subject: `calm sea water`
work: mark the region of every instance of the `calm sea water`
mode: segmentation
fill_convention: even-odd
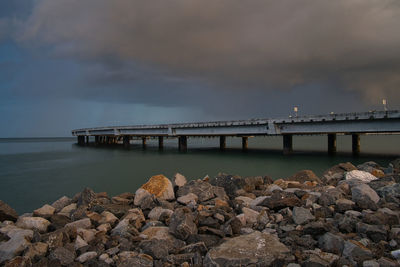
[[[371,135],[361,137],[361,155],[355,158],[351,156],[351,136],[338,136],[338,155],[329,157],[326,153],[326,136],[304,136],[294,137],[294,155],[284,156],[281,151],[282,141],[281,137],[258,137],[249,139],[249,151],[241,152],[241,138],[227,138],[227,151],[222,152],[218,151],[219,139],[188,139],[189,152],[183,153],[177,152],[177,139],[165,140],[165,151],[158,151],[157,140],[149,141],[146,150],[142,149],[140,141],[135,141],[130,150],[125,150],[121,147],[79,147],[74,138],[11,139],[0,139],[0,199],[8,203],[20,213],[29,212],[47,203],[51,203],[63,195],[71,196],[88,186],[97,192],[106,191],[112,196],[126,191],[133,192],[151,176],[161,173],[171,178],[177,171],[190,179],[202,178],[206,175],[213,176],[220,172],[245,176],[268,175],[274,178],[286,177],[302,169],[311,169],[318,175],[328,168],[338,163],[349,161],[356,165],[371,160],[385,166],[392,160],[400,156],[400,135]]]

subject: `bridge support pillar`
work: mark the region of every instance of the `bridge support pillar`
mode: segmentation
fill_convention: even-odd
[[[360,152],[360,134],[352,134],[352,151],[353,155],[358,155]]]
[[[220,150],[225,150],[226,148],[226,136],[220,136]]]
[[[336,138],[336,134],[328,134],[328,152],[329,154],[333,154],[337,152],[337,145]]]
[[[89,145],[89,136],[85,136],[85,145]]]
[[[85,136],[79,136],[77,137],[78,145],[84,145],[85,143]]]
[[[146,147],[146,141],[147,141],[146,137],[142,137],[142,146],[144,150]]]
[[[179,151],[184,152],[188,151],[187,150],[187,136],[179,136]]]
[[[164,142],[163,136],[159,136],[158,139],[158,144],[159,150],[163,150],[163,146]]]
[[[95,136],[95,145],[97,146],[99,143],[99,136]]]
[[[293,135],[291,134],[284,134],[283,137],[283,153],[285,154],[289,154],[293,152]]]
[[[242,137],[242,149],[243,151],[247,151],[248,147],[248,137]]]
[[[124,148],[128,149],[130,146],[130,136],[123,136],[123,144]]]

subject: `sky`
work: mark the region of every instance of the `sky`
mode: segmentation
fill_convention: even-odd
[[[396,0],[250,0],[154,0],[150,1],[132,0],[6,0],[0,3],[0,137],[42,137],[71,136],[71,129],[97,126],[147,124],[199,121],[286,117],[293,113],[293,107],[298,106],[300,115],[383,110],[382,99],[387,99],[389,109],[400,109],[400,1]]]

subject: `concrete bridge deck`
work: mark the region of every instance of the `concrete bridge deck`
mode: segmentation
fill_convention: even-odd
[[[328,134],[328,150],[330,154],[336,152],[336,134],[352,134],[352,142],[353,153],[360,153],[360,134],[373,133],[400,133],[400,110],[394,110],[390,111],[378,111],[359,113],[349,113],[322,115],[293,117],[278,119],[256,119],[229,121],[223,121],[169,124],[149,125],[117,126],[113,126],[78,129],[72,131],[72,135],[78,137],[78,144],[84,144],[89,142],[89,136],[95,136],[95,144],[114,144],[122,141],[125,147],[129,147],[130,140],[135,137],[142,138],[144,146],[147,138],[159,138],[159,147],[162,148],[164,137],[175,137],[179,139],[179,149],[183,151],[187,150],[187,138],[195,136],[202,137],[220,137],[220,149],[226,148],[226,136],[234,136],[242,138],[243,150],[247,149],[247,141],[249,136],[257,136],[282,135],[284,152],[289,154],[292,150],[292,135],[315,134]]]

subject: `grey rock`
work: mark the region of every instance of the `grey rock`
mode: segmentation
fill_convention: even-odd
[[[352,170],[356,170],[357,169],[354,165],[349,162],[345,163],[341,163],[332,167],[324,172],[322,178],[321,176],[321,180],[327,184],[332,185],[336,185],[340,180],[344,179],[344,173]]]
[[[214,185],[215,186],[223,187],[227,195],[231,198],[233,198],[237,196],[236,191],[243,188],[245,184],[245,183],[244,179],[239,176],[236,176],[224,174],[218,174],[216,177],[210,180],[210,184]]]
[[[375,260],[367,260],[368,261],[364,261],[362,264],[363,267],[380,267],[380,264]]]
[[[337,211],[342,213],[355,208],[355,202],[352,201],[347,199],[338,199],[336,202],[336,209]]]
[[[337,261],[339,260],[339,256],[331,253],[323,252],[319,249],[318,248],[316,249],[303,251],[303,255],[307,257],[307,258],[306,262],[305,260],[302,265],[307,267],[318,266],[334,266]]]
[[[45,205],[38,209],[34,210],[33,215],[35,216],[44,217],[42,218],[47,218],[51,217],[54,213],[56,209],[53,207],[47,204],[45,204]]]
[[[377,189],[377,194],[378,192],[379,196],[386,200],[386,202],[393,202],[399,204],[400,204],[400,184],[398,183],[396,183],[392,185],[388,185],[381,188]]]
[[[343,256],[349,260],[355,265],[361,265],[364,261],[373,259],[374,256],[372,252],[361,244],[355,241],[347,241],[344,243]]]
[[[48,227],[51,223],[47,220],[43,218],[39,217],[21,217],[23,216],[19,217],[16,223],[16,226],[26,229],[36,230],[42,233],[46,232]]]
[[[50,252],[49,259],[52,260],[59,260],[62,265],[69,265],[73,263],[75,259],[75,253],[63,247],[59,247]]]
[[[386,241],[387,239],[387,234],[386,227],[381,225],[371,225],[363,223],[357,223],[357,232],[365,235],[373,241],[377,243],[378,242],[382,240]]]
[[[87,252],[82,254],[78,257],[76,259],[78,262],[83,263],[87,262],[88,261],[97,257],[97,253],[94,251],[89,251],[91,252]]]
[[[33,237],[33,231],[29,230],[21,229],[11,225],[0,229],[0,232],[10,238],[8,241],[2,242],[0,244],[0,264],[6,260],[12,259],[14,257],[20,255],[22,251],[23,251],[30,245],[30,241]]]
[[[315,219],[315,218],[311,213],[309,209],[306,209],[302,207],[294,207],[293,210],[293,219],[296,224],[304,224]]]
[[[62,197],[51,204],[56,210],[56,212],[58,212],[62,210],[65,207],[71,204],[72,203],[72,199],[71,199],[66,196],[64,196]]]
[[[64,226],[67,228],[77,228],[75,229],[82,228],[87,229],[91,228],[92,225],[90,220],[89,218],[85,218],[80,220],[79,220],[69,223]]]
[[[161,259],[165,258],[169,255],[170,243],[165,240],[155,239],[150,239],[152,240],[147,240],[139,242],[139,247],[141,248],[143,252],[151,256],[156,259]]]
[[[322,183],[321,181],[313,171],[309,170],[303,170],[296,173],[292,176],[287,178],[285,178],[285,180],[290,181],[296,181],[302,183],[309,181],[313,182]]]
[[[6,203],[0,200],[0,222],[7,220],[9,220],[14,222],[18,219],[18,215],[17,212]]]
[[[252,264],[260,266],[268,266],[279,261],[283,262],[286,260],[290,259],[290,250],[274,236],[269,234],[256,231],[250,234],[228,239],[220,245],[211,249],[207,254],[203,264],[206,266],[237,266],[241,265],[244,266]]]
[[[399,263],[391,259],[386,258],[384,257],[380,257],[382,258],[378,259],[378,263],[379,263],[381,267],[394,267],[399,266]]]
[[[198,199],[198,196],[192,193],[188,193],[188,194],[177,198],[177,201],[182,204],[185,205],[187,205],[191,203],[196,204]]]
[[[377,193],[367,185],[366,184],[362,184],[356,186],[351,189],[352,195],[352,201],[354,201],[360,208],[365,209],[377,209],[376,203],[377,204],[378,203],[380,199]]]
[[[117,225],[114,229],[111,230],[111,236],[119,236],[130,239],[131,238],[138,235],[138,230],[132,225],[130,223],[129,219],[122,219]]]
[[[344,244],[344,240],[340,236],[327,232],[318,239],[318,246],[324,251],[336,254],[341,255],[343,250]]]
[[[214,192],[213,186],[209,183],[204,181],[198,180],[192,180],[184,185],[184,186],[180,187],[177,192],[177,197],[185,196],[186,195],[190,193],[191,193],[195,194],[198,198],[198,202],[203,202],[211,199],[215,197]]]
[[[174,212],[171,217],[169,228],[169,232],[173,235],[179,239],[184,240],[186,240],[190,235],[195,234],[196,234],[198,229],[197,228],[196,224],[194,223],[195,219],[190,209],[186,208],[177,208]]]

